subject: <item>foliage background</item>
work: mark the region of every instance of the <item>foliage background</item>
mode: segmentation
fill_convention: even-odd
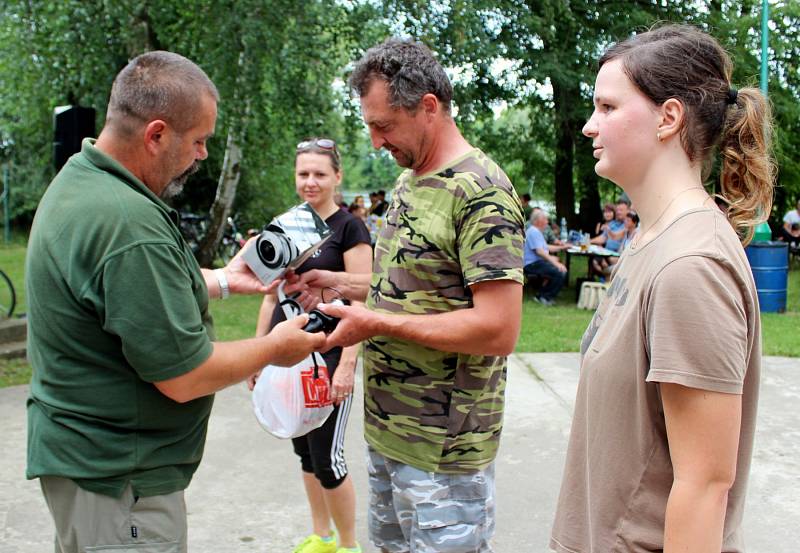
[[[612,42],[660,21],[689,22],[710,31],[730,51],[735,62],[734,86],[758,85],[761,0],[686,2],[659,0],[618,1],[612,0],[433,0],[309,0],[301,3],[288,0],[94,0],[0,0],[0,160],[11,169],[13,221],[22,228],[29,224],[40,196],[55,173],[52,163],[53,107],[71,102],[96,108],[99,131],[113,77],[130,58],[149,49],[169,49],[196,60],[217,84],[221,94],[217,138],[211,141],[209,159],[176,202],[182,210],[206,212],[213,201],[230,135],[242,150],[241,179],[233,208],[245,226],[260,226],[293,202],[292,152],[299,139],[317,134],[336,138],[345,156],[345,187],[356,190],[389,189],[398,171],[389,157],[372,149],[357,110],[344,85],[349,67],[368,47],[391,35],[413,37],[432,46],[454,81],[457,119],[468,138],[501,162],[520,193],[532,192],[537,202],[551,205],[574,226],[590,226],[599,216],[600,205],[619,194],[612,184],[595,176],[590,148],[579,132],[591,109],[591,94],[597,56]],[[795,154],[800,146],[800,73],[800,2],[776,1],[771,2],[770,98],[775,108],[775,148],[780,170],[773,225],[800,195],[800,166]]]

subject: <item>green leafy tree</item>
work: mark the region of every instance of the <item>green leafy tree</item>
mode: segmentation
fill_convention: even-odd
[[[28,219],[53,173],[51,158],[52,107],[70,102],[95,107],[101,123],[113,77],[134,56],[152,49],[165,49],[184,54],[205,69],[220,91],[217,137],[209,146],[209,158],[177,201],[180,208],[212,212],[210,230],[199,257],[205,263],[210,263],[227,214],[238,197],[245,225],[260,226],[294,201],[293,148],[300,138],[313,135],[347,135],[356,120],[343,115],[347,99],[334,91],[333,83],[342,76],[344,66],[384,32],[369,3],[344,4],[333,0],[316,0],[300,3],[284,0],[199,0],[150,2],[139,0],[76,1],[8,0],[0,17],[0,38],[6,46],[0,52],[0,141],[4,158],[14,163],[18,185],[24,192],[17,193],[16,216]]]
[[[800,66],[800,6],[795,2],[773,2],[770,6],[770,50],[768,56],[768,96],[773,108],[774,126],[772,137],[778,171],[772,217],[773,228],[780,226],[783,214],[794,205],[795,198],[800,197],[800,165],[795,154],[800,147]],[[732,82],[734,87],[760,86],[762,1],[756,0],[734,1],[714,0],[708,3],[706,10],[696,12],[687,21],[700,27],[717,38],[730,54],[734,67]],[[715,167],[709,178],[709,185],[716,190],[719,168]]]
[[[507,158],[510,147],[519,154],[518,163],[532,168],[546,162],[551,170],[550,178],[536,179],[537,186],[550,184],[558,217],[565,216],[572,226],[577,222],[575,211],[576,191],[583,198],[582,205],[593,205],[591,217],[599,216],[600,195],[589,148],[584,148],[580,131],[590,112],[590,95],[596,71],[596,60],[603,47],[634,30],[663,18],[680,16],[688,9],[677,3],[586,0],[582,1],[542,0],[535,2],[512,0],[466,2],[454,0],[437,3],[436,10],[428,10],[418,1],[390,1],[389,14],[392,20],[401,22],[403,31],[432,45],[445,64],[460,73],[467,72],[470,78],[457,79],[456,95],[461,123],[469,133],[478,120],[494,117],[492,107],[502,102],[536,116],[517,132],[498,142],[495,125],[483,123],[473,134],[498,159]]]

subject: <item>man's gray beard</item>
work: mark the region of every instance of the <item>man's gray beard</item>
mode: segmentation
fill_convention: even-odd
[[[179,195],[183,190],[185,179],[176,179],[169,183],[160,194],[160,198],[163,200],[171,199]]]
[[[181,193],[186,182],[191,175],[198,171],[199,167],[199,162],[194,162],[186,171],[172,180],[162,191],[159,197],[164,200],[170,199],[175,197]]]

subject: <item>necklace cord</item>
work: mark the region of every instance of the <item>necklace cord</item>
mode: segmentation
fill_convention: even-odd
[[[667,204],[653,223],[649,225],[647,229],[640,229],[629,246],[633,249],[638,247],[642,237],[652,230],[659,222],[679,196],[689,191],[696,190],[705,192],[704,188],[696,186],[692,186],[692,187],[684,189],[675,194]]]

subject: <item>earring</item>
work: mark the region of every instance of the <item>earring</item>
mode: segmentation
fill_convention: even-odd
[[[660,132],[657,132],[657,139],[660,143],[661,141],[661,136]]]

